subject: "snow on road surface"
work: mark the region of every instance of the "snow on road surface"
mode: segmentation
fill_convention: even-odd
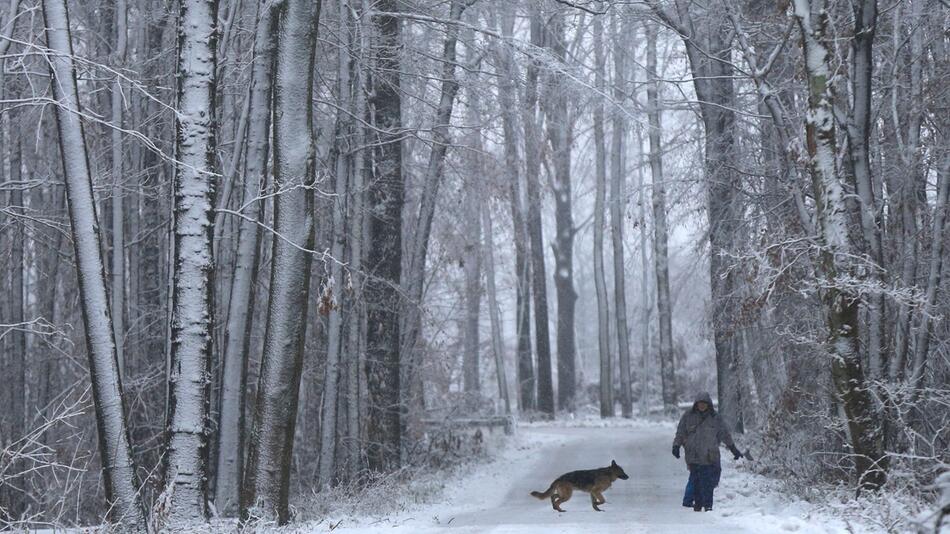
[[[794,532],[808,534],[879,532],[869,527],[850,524],[774,488],[777,484],[760,476],[736,470],[731,458],[725,460],[723,477],[715,496],[714,511],[697,513],[680,505],[687,476],[686,465],[669,454],[674,430],[672,423],[621,422],[621,426],[602,426],[593,421],[586,426],[528,425],[519,427],[516,438],[497,459],[446,481],[448,486],[436,503],[416,505],[396,515],[380,518],[335,517],[314,525],[309,532],[327,532],[334,525],[333,533],[454,534],[610,533],[761,534]],[[593,511],[588,494],[579,491],[563,506],[565,513],[554,512],[548,500],[540,501],[528,495],[531,490],[544,491],[556,477],[568,471],[608,466],[615,459],[631,477],[628,481],[617,480],[605,494],[604,512]]]

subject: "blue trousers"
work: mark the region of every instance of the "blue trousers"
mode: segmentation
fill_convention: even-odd
[[[718,484],[721,476],[721,466],[714,464],[709,465],[689,464],[690,475],[684,493],[683,506],[688,507],[698,506],[712,508],[713,502],[713,491]]]

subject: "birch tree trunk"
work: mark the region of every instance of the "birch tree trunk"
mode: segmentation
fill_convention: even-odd
[[[661,113],[659,101],[659,83],[657,77],[657,36],[655,26],[649,23],[646,27],[647,51],[646,73],[648,78],[647,93],[647,104],[649,128],[648,135],[650,147],[649,160],[652,179],[652,203],[654,226],[654,261],[657,284],[657,313],[659,324],[659,349],[663,406],[667,410],[675,410],[677,399],[674,356],[672,342],[671,309],[669,278],[668,235],[666,208],[665,180],[662,165],[662,138]]]
[[[129,530],[142,530],[145,526],[145,519],[135,479],[135,471],[131,456],[125,407],[107,295],[103,262],[87,150],[80,115],[81,111],[70,36],[68,11],[64,0],[43,0],[42,4],[48,48],[54,53],[48,59],[51,74],[61,157],[65,176],[67,196],[77,270],[77,276],[96,414],[98,441],[107,506],[111,519]]]
[[[212,309],[213,227],[216,107],[215,91],[217,2],[213,0],[184,0],[180,6],[178,37],[178,85],[176,163],[174,190],[174,236],[175,240],[171,332],[171,370],[168,379],[170,389],[165,489],[169,505],[166,527],[172,530],[186,530],[207,518],[207,499],[209,412],[213,313]]]
[[[368,468],[373,471],[384,472],[397,468],[400,462],[401,428],[400,334],[402,259],[402,215],[404,199],[404,181],[402,165],[402,131],[400,77],[400,57],[401,39],[400,22],[395,16],[377,14],[372,17],[376,39],[373,52],[376,69],[373,74],[370,105],[375,129],[372,177],[368,185],[366,210],[369,236],[365,269],[367,278],[365,283],[367,332],[366,336],[367,412],[366,431]],[[380,11],[389,13],[397,10],[398,0],[381,0],[374,5]]]
[[[625,255],[623,236],[623,227],[625,194],[623,185],[626,174],[625,163],[625,136],[627,129],[627,124],[622,113],[616,110],[612,114],[610,202],[609,206],[613,255],[614,303],[619,363],[619,375],[621,412],[623,417],[632,418],[631,371],[629,329],[627,320]],[[616,12],[610,18],[610,32],[613,42],[614,77],[613,94],[614,99],[618,104],[624,101],[625,67],[626,58],[624,43],[621,42],[623,23],[617,24],[617,20],[621,15]]]
[[[564,76],[550,72],[546,85],[548,92],[545,102],[551,107],[546,111],[548,136],[551,147],[554,171],[554,187],[556,234],[554,243],[555,273],[554,278],[558,301],[557,312],[557,330],[558,408],[572,412],[575,407],[576,377],[575,311],[577,297],[573,282],[573,247],[575,232],[572,209],[571,161],[572,129],[568,103],[567,86]],[[566,49],[563,14],[559,11],[551,16],[547,24],[547,36],[551,41],[546,43],[559,63],[563,65],[566,61]]]
[[[602,97],[597,97],[593,112],[593,119],[595,154],[595,190],[593,259],[597,306],[599,362],[600,366],[600,416],[605,418],[614,416],[612,365],[610,346],[608,299],[605,280],[603,243],[604,239],[606,183],[606,155],[604,127],[604,105]],[[599,93],[605,93],[605,66],[602,17],[595,15],[593,23],[593,42],[595,58],[595,86]]]
[[[869,392],[862,365],[860,350],[860,324],[858,310],[858,300],[851,290],[837,286],[839,277],[855,277],[857,273],[850,257],[853,249],[847,226],[847,209],[836,158],[836,132],[832,106],[834,96],[831,81],[832,71],[829,44],[827,7],[824,0],[794,0],[794,14],[801,33],[809,98],[805,120],[809,170],[812,178],[822,250],[820,266],[829,286],[822,293],[822,300],[829,336],[825,346],[831,357],[831,373],[847,424],[860,487],[875,489],[884,484],[886,468],[880,418]]]
[[[240,486],[244,473],[246,426],[245,414],[250,337],[255,306],[253,284],[257,277],[260,234],[260,222],[263,216],[261,202],[257,200],[264,188],[267,176],[271,119],[271,98],[274,54],[275,24],[273,1],[260,0],[250,84],[246,149],[244,153],[244,208],[239,226],[238,241],[225,333],[225,345],[222,362],[216,461],[215,506],[219,514],[230,516],[237,512],[240,496]]]
[[[241,498],[241,515],[245,520],[251,517],[273,519],[282,525],[289,520],[288,498],[293,442],[297,414],[307,314],[312,249],[314,241],[314,199],[313,192],[315,156],[312,95],[317,25],[321,3],[308,0],[288,0],[278,7],[273,97],[273,147],[274,189],[282,192],[275,198],[273,251],[270,292],[256,404]]]

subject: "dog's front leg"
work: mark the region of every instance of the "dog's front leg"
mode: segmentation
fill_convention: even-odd
[[[599,512],[603,511],[598,506],[599,504],[603,504],[603,501],[599,499],[596,492],[591,492],[591,499],[592,505],[594,510]]]

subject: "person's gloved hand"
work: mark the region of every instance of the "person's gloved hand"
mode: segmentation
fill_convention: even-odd
[[[675,458],[679,459],[680,457],[680,448],[677,444],[672,447],[672,454]]]
[[[733,453],[734,459],[734,460],[738,460],[743,457],[743,456],[736,446],[732,446],[729,450]]]

